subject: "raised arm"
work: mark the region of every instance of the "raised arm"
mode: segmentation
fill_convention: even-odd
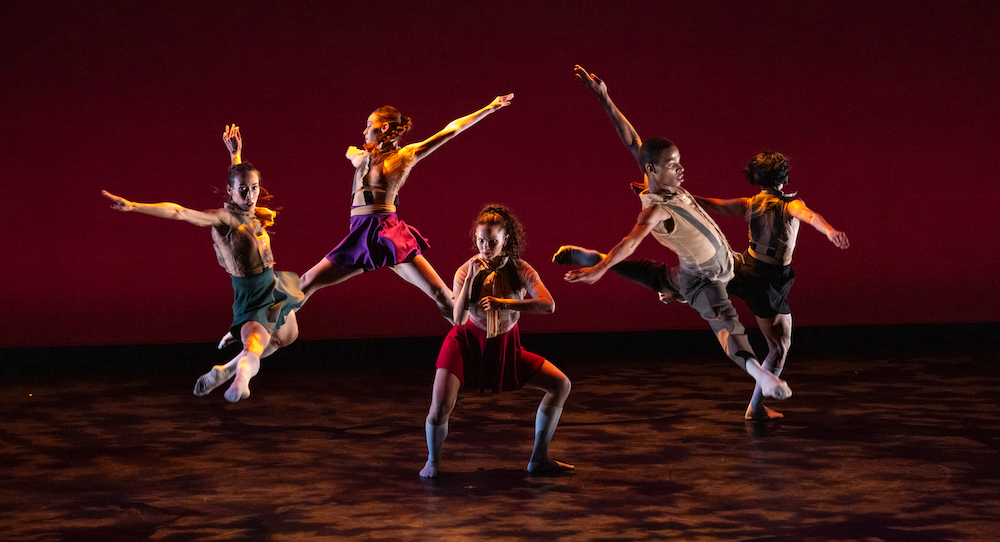
[[[627,119],[618,109],[609,96],[606,83],[594,74],[587,72],[581,65],[576,65],[574,71],[586,87],[595,94],[608,114],[622,142],[638,161],[642,141],[637,132]]]
[[[454,277],[452,292],[454,296],[453,320],[456,326],[464,324],[469,314],[468,302],[473,281],[468,279],[469,276],[473,276],[478,270],[477,262],[475,260],[464,265],[457,270]]]
[[[643,209],[629,234],[610,250],[602,261],[593,267],[588,267],[571,270],[565,274],[565,279],[569,282],[584,282],[592,285],[598,280],[613,266],[630,256],[643,240],[658,223],[671,218],[667,212],[658,206],[653,206]]]
[[[849,247],[849,241],[845,233],[834,228],[820,215],[810,209],[800,200],[796,199],[788,204],[788,210],[791,215],[806,223],[811,225],[819,231],[825,234],[830,241],[839,248],[846,249]]]
[[[231,125],[227,125],[224,132],[223,137],[224,142],[231,157],[231,165],[238,165],[242,163],[242,140],[239,128],[236,124]]]
[[[513,93],[496,97],[489,105],[470,114],[452,121],[443,129],[426,140],[405,146],[413,151],[414,163],[425,157],[446,142],[492,113],[509,105],[514,97]]]
[[[740,216],[745,214],[749,202],[749,198],[724,199],[712,198],[706,198],[698,196],[694,196],[697,202],[706,210],[712,213],[729,216]]]
[[[150,204],[133,202],[102,190],[102,194],[113,202],[112,208],[125,212],[135,212],[168,219],[181,220],[199,226],[215,226],[230,225],[224,221],[228,218],[221,210],[195,211],[170,202],[154,203]]]

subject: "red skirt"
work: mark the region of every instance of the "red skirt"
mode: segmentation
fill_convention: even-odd
[[[497,393],[519,389],[539,371],[546,359],[521,348],[518,326],[516,325],[506,333],[490,339],[486,339],[486,332],[469,321],[465,324],[454,326],[445,338],[435,366],[446,369],[457,376],[462,385],[483,391],[487,389]]]

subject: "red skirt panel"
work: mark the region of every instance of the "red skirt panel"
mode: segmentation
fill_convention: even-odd
[[[516,325],[508,332],[490,339],[486,339],[486,331],[479,328],[470,321],[465,324],[454,326],[445,338],[435,366],[446,369],[456,375],[463,386],[478,389],[479,391],[490,390],[494,392],[510,391],[522,388],[529,379],[539,371],[545,359],[521,348],[518,325]]]

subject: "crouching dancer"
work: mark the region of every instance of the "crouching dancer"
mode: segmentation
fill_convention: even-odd
[[[486,207],[479,215],[472,231],[479,254],[471,258],[456,271],[453,288],[455,293],[454,326],[445,339],[437,361],[430,408],[425,424],[428,458],[419,476],[429,478],[438,477],[441,446],[448,433],[448,419],[455,405],[460,387],[465,386],[497,393],[527,387],[545,392],[536,414],[534,447],[526,469],[530,474],[541,475],[573,470],[573,466],[549,458],[549,445],[571,388],[570,380],[548,360],[521,348],[518,324],[520,312],[550,314],[556,309],[553,299],[533,268],[519,256],[524,242],[522,226],[506,207],[495,205]]]

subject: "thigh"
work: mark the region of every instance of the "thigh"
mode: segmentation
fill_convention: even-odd
[[[275,342],[277,347],[284,347],[294,342],[298,335],[298,331],[296,314],[293,310],[285,317],[285,320],[281,327],[276,330],[271,339]]]
[[[423,255],[419,255],[411,262],[404,262],[391,267],[395,273],[408,282],[416,286],[426,293],[430,293],[434,290],[441,290],[450,291],[443,281]]]
[[[311,289],[336,284],[360,274],[365,271],[360,268],[344,268],[332,263],[328,259],[323,258],[302,276],[302,286],[303,290]]]
[[[248,321],[242,324],[240,331],[241,339],[245,350],[258,356],[260,356],[267,345],[270,341],[270,335],[263,325],[255,321]]]
[[[432,390],[432,405],[439,405],[445,408],[445,412],[450,412],[457,400],[458,393],[461,387],[461,383],[456,375],[448,370],[443,368],[437,368],[435,374]]]
[[[525,388],[535,389],[554,394],[561,395],[568,392],[570,382],[567,376],[550,361],[546,360],[538,371],[525,384]],[[561,403],[555,406],[562,406]]]

